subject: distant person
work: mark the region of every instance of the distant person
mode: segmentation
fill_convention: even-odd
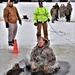
[[[65,4],[62,4],[63,8],[63,15],[65,18]]]
[[[31,59],[30,59],[30,62],[31,62],[31,71],[32,71],[32,75],[37,75],[37,73],[40,73],[38,75],[44,75],[45,74],[47,75],[47,74],[52,74],[54,72],[59,69],[59,64],[58,63],[56,63],[56,58],[54,53],[53,50],[49,47],[49,45],[47,42],[43,37],[39,37],[37,41],[37,45],[32,49],[32,51],[31,51]],[[41,74],[40,74],[41,73]]]
[[[6,26],[7,29],[8,27],[8,42],[9,46],[13,46],[14,45],[14,41],[17,31],[17,20],[19,20],[19,23],[22,24],[21,19],[18,12],[16,7],[14,6],[13,5],[13,0],[10,0],[10,2],[8,2],[6,7],[4,9],[4,18]]]
[[[70,22],[71,17],[72,7],[70,3],[70,0],[67,4],[66,8],[65,9],[65,14],[67,23],[68,22]]]
[[[53,6],[50,11],[50,13],[52,17],[52,22],[53,24],[56,19],[57,11],[57,10],[55,6]]]
[[[48,40],[49,40],[48,37],[48,33],[47,28],[48,30],[47,21],[49,22],[50,20],[50,15],[47,9],[47,7],[46,9],[43,5],[43,2],[41,1],[38,2],[39,6],[40,7],[37,7],[34,11],[34,24],[37,28],[37,40],[40,35],[41,37],[41,30],[43,26],[43,28],[44,38]]]
[[[55,5],[57,11],[56,20],[57,22],[59,18],[59,6],[57,2]]]
[[[65,5],[63,4],[62,3],[59,9],[60,11],[60,18],[65,17]]]

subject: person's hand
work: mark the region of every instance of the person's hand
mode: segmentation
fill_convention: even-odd
[[[44,69],[45,73],[48,73],[48,66],[44,66]]]
[[[34,23],[35,26],[37,26],[37,23]]]
[[[9,28],[9,25],[7,21],[6,24],[6,28]]]
[[[19,24],[22,25],[22,21],[20,20],[19,19]]]
[[[50,20],[51,19],[48,19],[48,23]]]

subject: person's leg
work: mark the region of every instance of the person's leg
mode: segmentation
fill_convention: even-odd
[[[13,38],[13,24],[11,23],[9,23],[8,34],[8,39],[9,47],[10,45],[13,46],[12,40]]]
[[[55,17],[55,15],[52,15],[52,23],[54,23]]]
[[[38,23],[37,28],[37,38],[41,36],[41,29],[42,23]]]
[[[12,41],[14,44],[14,40],[17,32],[17,23],[14,23],[13,27],[14,25],[13,30],[13,37]]]
[[[48,40],[48,34],[47,27],[47,23],[43,23],[43,26],[44,38]]]
[[[68,20],[68,15],[66,15],[66,23]]]
[[[68,21],[70,22],[70,14],[68,17]]]

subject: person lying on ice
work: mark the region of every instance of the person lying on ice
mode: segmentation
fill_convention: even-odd
[[[54,54],[52,49],[50,48],[48,43],[47,42],[44,38],[40,36],[37,41],[38,43],[37,44],[33,49],[31,53],[30,62],[31,67],[32,75],[35,75],[34,72],[38,73],[38,72],[42,71],[47,74],[51,74],[55,72],[55,70],[61,68],[58,66],[60,65],[56,63],[56,58]],[[43,75],[42,73],[41,75]],[[39,75],[40,75],[40,74],[39,73]]]

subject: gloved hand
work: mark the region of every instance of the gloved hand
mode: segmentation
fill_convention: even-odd
[[[37,26],[37,23],[34,23],[35,26]]]
[[[47,73],[48,73],[48,66],[44,66],[44,72]]]
[[[48,19],[48,23],[50,20],[51,19]]]
[[[6,24],[6,28],[9,28],[9,25],[7,21]]]
[[[19,24],[22,25],[22,21],[20,20],[19,19]]]

